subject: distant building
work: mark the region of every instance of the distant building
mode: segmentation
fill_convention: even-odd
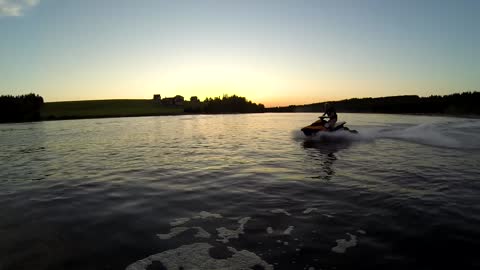
[[[161,95],[159,94],[154,94],[153,97],[153,101],[157,102],[161,102]]]
[[[179,95],[176,95],[174,98],[174,105],[183,105],[184,101],[184,97]]]
[[[200,102],[197,96],[193,96],[190,98],[190,102],[195,103],[199,103]]]
[[[165,105],[174,105],[174,99],[172,98],[163,98],[161,101],[162,104]]]
[[[161,100],[162,104],[167,105],[175,105],[179,106],[183,105],[184,101],[184,97],[179,95],[174,96],[176,97],[168,98],[164,98]]]

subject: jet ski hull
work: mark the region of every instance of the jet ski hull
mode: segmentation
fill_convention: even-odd
[[[317,134],[319,132],[335,132],[341,130],[348,131],[352,133],[359,133],[355,130],[350,130],[349,128],[345,127],[344,126],[345,122],[341,122],[337,123],[333,129],[331,129],[324,127],[325,123],[320,120],[318,120],[310,125],[303,128],[300,130],[307,136],[313,136]]]
[[[301,129],[301,131],[307,136],[312,136],[319,132],[330,132],[329,130],[322,126],[308,126]]]

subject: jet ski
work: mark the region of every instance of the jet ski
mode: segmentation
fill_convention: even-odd
[[[319,120],[316,121],[310,125],[303,128],[300,130],[307,136],[313,136],[317,134],[319,132],[334,132],[342,130],[347,131],[353,133],[359,133],[355,130],[351,130],[347,127],[343,126],[347,123],[345,121],[341,121],[336,123],[333,128],[330,128],[325,125],[329,122],[325,119],[329,118],[325,116],[321,116]]]

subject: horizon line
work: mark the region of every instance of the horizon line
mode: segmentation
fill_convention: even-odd
[[[380,98],[394,97],[409,96],[426,97],[439,96],[447,96],[456,94],[469,93],[473,93],[478,92],[476,89],[472,91],[468,91],[454,92],[450,94],[438,95],[434,95],[436,94],[422,96],[417,94],[390,95],[388,96],[375,96],[357,97],[353,97],[337,99],[328,100],[320,101],[315,101],[310,103],[282,105],[268,106],[270,108],[281,107],[298,106],[302,106],[321,103],[336,102],[352,99]],[[149,99],[150,98],[102,98],[98,99],[89,99],[67,100],[45,101],[45,103],[75,102],[97,101],[120,100],[153,100],[153,98]],[[247,97],[235,94],[229,95],[227,96],[232,96],[237,95],[235,96],[243,97],[252,102],[259,104],[264,104],[261,102],[257,102],[252,100]],[[207,98],[212,98],[221,97],[223,96],[215,96],[213,97],[205,97],[204,100]]]

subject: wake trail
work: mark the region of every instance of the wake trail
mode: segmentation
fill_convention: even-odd
[[[296,140],[303,140],[315,142],[335,141],[344,142],[370,142],[384,139],[405,141],[418,144],[444,148],[467,149],[480,149],[480,121],[476,120],[459,120],[455,121],[432,123],[427,123],[414,125],[402,124],[397,124],[385,126],[353,126],[352,128],[358,130],[359,134],[354,134],[347,131],[341,131],[330,133],[319,133],[311,137],[307,137],[300,131],[294,131],[292,136]]]

